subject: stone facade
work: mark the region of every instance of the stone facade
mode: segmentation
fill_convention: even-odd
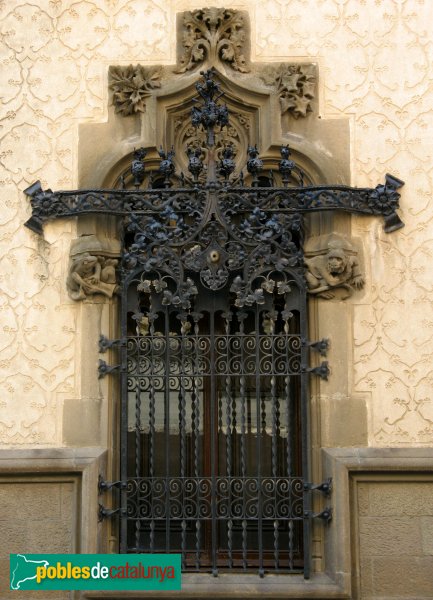
[[[317,64],[317,89],[310,93],[311,73],[304,74],[304,89],[295,93],[280,85],[282,128],[308,141],[321,129],[328,132],[313,148],[348,185],[375,186],[389,172],[405,181],[400,210],[406,228],[387,236],[377,220],[361,217],[337,218],[333,226],[356,243],[366,285],[347,299],[317,299],[311,302],[313,338],[330,337],[331,378],[312,389],[313,470],[316,481],[326,473],[318,450],[350,447],[379,453],[382,473],[370,477],[342,472],[335,502],[347,511],[346,548],[353,561],[342,569],[337,548],[318,531],[313,540],[316,575],[309,597],[384,598],[431,598],[433,513],[427,499],[432,497],[432,480],[420,475],[433,448],[433,356],[430,350],[433,336],[431,255],[433,234],[432,193],[432,144],[433,116],[431,2],[419,0],[363,2],[355,0],[298,0],[240,1],[232,5],[215,0],[213,6],[244,11],[250,18],[251,50],[230,31],[227,36],[236,46],[226,67],[247,78],[255,64],[274,63],[273,81],[278,81],[280,63]],[[90,294],[79,304],[69,296],[66,282],[71,269],[71,243],[80,236],[114,232],[114,223],[62,220],[46,225],[43,238],[23,227],[31,212],[23,190],[39,178],[44,189],[72,189],[93,181],[102,186],[116,162],[132,151],[131,140],[154,139],[146,93],[128,117],[116,112],[109,86],[109,66],[141,65],[148,70],[160,64],[164,73],[173,68],[179,55],[184,57],[182,77],[190,77],[199,60],[181,50],[176,12],[203,9],[203,3],[192,1],[130,0],[0,1],[1,62],[3,69],[1,91],[0,262],[0,449],[7,462],[0,488],[2,530],[11,540],[0,559],[5,567],[6,553],[16,551],[96,551],[96,545],[84,541],[81,523],[90,519],[96,532],[96,469],[88,489],[93,501],[79,515],[80,477],[68,479],[50,462],[50,475],[35,475],[33,452],[78,452],[88,447],[109,449],[106,475],[116,472],[116,412],[118,408],[115,384],[97,379],[99,333],[113,334],[117,299]],[[402,475],[387,476],[391,448],[413,450],[410,475],[404,474],[404,454],[395,454]],[[26,516],[29,496],[40,506],[39,518],[29,520],[24,533],[16,515]],[[114,550],[116,541],[108,527],[94,536],[102,549]],[[291,578],[290,597],[303,597],[310,593],[302,582]],[[95,142],[113,146],[111,162],[102,159]],[[286,591],[258,588],[259,597],[281,597]],[[206,590],[191,578],[191,590]],[[340,150],[329,151],[331,137]],[[336,510],[334,527],[342,527]],[[106,131],[106,137],[94,137],[96,131]]]
[[[433,576],[431,569],[433,552],[431,537],[433,517],[432,494],[432,482],[419,477],[410,480],[396,476],[389,476],[385,482],[372,478],[368,481],[358,480],[357,491],[357,499],[359,510],[358,520],[361,592],[361,598],[371,598],[399,596],[412,597],[415,589],[418,596],[428,596],[433,588]],[[409,562],[411,566],[408,571],[406,567]]]

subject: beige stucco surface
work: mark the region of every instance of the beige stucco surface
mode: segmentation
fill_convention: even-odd
[[[433,355],[430,349],[433,337],[432,300],[433,278],[430,266],[433,252],[432,186],[433,166],[433,41],[432,37],[433,3],[424,0],[276,0],[227,3],[215,0],[214,5],[248,10],[251,20],[253,61],[311,60],[319,64],[319,102],[321,119],[344,117],[350,120],[352,145],[351,169],[353,186],[376,186],[388,171],[404,180],[401,214],[407,227],[391,235],[384,234],[379,220],[360,218],[352,219],[352,234],[363,240],[367,278],[367,290],[351,301],[348,312],[348,390],[323,392],[324,402],[341,403],[345,397],[356,397],[359,410],[367,415],[367,442],[373,446],[433,444]],[[0,99],[0,197],[0,446],[56,446],[68,443],[63,428],[64,410],[71,411],[74,400],[98,401],[107,390],[94,391],[85,399],[81,383],[81,322],[85,310],[68,298],[65,287],[70,241],[76,236],[76,224],[67,220],[48,225],[43,239],[22,226],[31,211],[22,190],[39,178],[44,188],[67,189],[77,185],[78,124],[84,121],[105,122],[108,111],[107,73],[109,64],[153,63],[175,63],[175,12],[202,7],[202,2],[155,0],[42,0],[36,3],[7,0],[0,2],[0,57],[2,76]]]

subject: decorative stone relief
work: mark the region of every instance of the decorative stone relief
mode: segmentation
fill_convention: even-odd
[[[250,36],[248,15],[241,11],[212,7],[193,11],[184,12],[179,15],[178,38],[178,60],[175,68],[161,67],[146,67],[142,65],[111,66],[109,70],[109,86],[113,93],[113,102],[116,112],[126,116],[145,112],[147,99],[166,83],[173,79],[173,74],[182,74],[200,67],[214,67],[227,73],[226,66],[239,73],[250,73],[249,52],[249,40]],[[279,100],[282,114],[288,114],[295,118],[305,117],[313,111],[317,77],[315,63],[280,63],[274,64],[256,63],[253,69],[251,83],[260,87],[264,83],[272,88],[270,94],[276,94]]]
[[[338,298],[345,299],[349,297],[357,290],[361,290],[364,286],[364,278],[360,268],[356,252],[350,242],[343,236],[334,233],[327,236],[322,236],[315,241],[315,250],[311,245],[305,252],[306,277],[309,293],[318,297],[326,299]]]
[[[116,112],[120,113],[124,116],[128,116],[140,112],[145,112],[146,99],[151,95],[152,91],[161,86],[161,67],[146,67],[142,65],[112,66],[109,69],[109,87],[113,92],[113,103]]]
[[[215,150],[218,158],[222,159],[225,147],[231,147],[232,151],[237,163],[245,159],[245,148],[250,141],[251,118],[248,114],[232,111],[230,105],[229,110],[229,123],[220,133],[216,142]],[[195,128],[191,123],[188,117],[190,113],[186,112],[175,118],[174,125],[174,134],[176,155],[180,164],[180,168],[187,172],[187,164],[182,163],[184,153],[181,149],[189,147],[195,149],[201,148],[202,154],[202,160],[205,165],[207,150],[205,142],[206,134],[202,128]],[[201,173],[200,178],[205,178],[205,172]]]
[[[266,84],[276,86],[276,92],[279,96],[281,112],[283,114],[288,112],[295,118],[306,117],[309,112],[312,112],[312,101],[315,97],[316,79],[316,67],[313,63],[305,64],[288,64],[283,63],[279,65],[266,65],[260,76]]]
[[[70,254],[71,262],[66,284],[70,297],[74,300],[84,300],[96,294],[101,294],[110,298],[117,292],[116,269],[118,262],[117,258],[120,252],[119,243],[113,240],[106,240],[102,243],[95,235],[87,235],[73,241]]]
[[[246,20],[241,12],[222,8],[211,7],[184,13],[182,21],[182,40],[183,52],[179,60],[179,65],[177,72],[182,73],[195,68],[207,60],[212,64],[221,61],[229,65],[232,69],[244,73],[249,72],[246,55],[247,51],[247,37]]]

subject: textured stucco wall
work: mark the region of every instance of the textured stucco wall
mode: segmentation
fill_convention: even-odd
[[[353,218],[352,234],[362,238],[366,249],[367,290],[353,304],[353,350],[352,391],[366,398],[370,446],[433,444],[433,356],[429,349],[433,336],[432,301],[433,279],[429,265],[433,251],[432,188],[433,108],[433,42],[430,24],[433,20],[433,4],[426,0],[259,0],[233,3],[230,7],[249,10],[252,27],[252,59],[256,61],[311,59],[319,63],[321,118],[348,117],[352,128],[352,185],[376,185],[388,171],[405,180],[401,213],[407,227],[392,235],[385,235],[378,220]],[[62,445],[63,403],[80,398],[79,307],[66,296],[65,283],[69,245],[76,228],[70,220],[46,226],[44,241],[23,227],[30,210],[22,190],[39,177],[44,187],[69,188],[76,186],[78,121],[105,121],[108,107],[107,74],[109,64],[136,62],[169,64],[175,61],[175,12],[202,7],[203,3],[160,0],[42,0],[36,3],[7,0],[0,3],[0,59],[2,67],[0,130],[0,190],[2,201],[0,215],[0,446]],[[212,4],[229,7],[229,3],[216,1]]]

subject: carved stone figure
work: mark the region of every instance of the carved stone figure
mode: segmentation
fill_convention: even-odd
[[[336,291],[340,289],[339,298],[344,299],[350,297],[355,290],[361,290],[364,286],[365,281],[355,252],[348,242],[342,239],[335,239],[329,241],[324,251],[317,255],[305,259],[305,264],[307,268],[306,277],[309,293],[325,299],[329,299],[333,298],[337,295]]]
[[[83,300],[95,294],[100,294],[110,298],[117,292],[116,270],[120,253],[120,244],[118,240],[105,238],[101,240],[94,234],[85,234],[72,241],[70,253],[70,265],[66,285],[70,297],[74,300]]]
[[[99,256],[94,256],[88,253],[86,253],[73,259],[67,280],[67,289],[72,299],[77,300],[84,299],[91,295],[98,294],[102,294],[110,298],[112,297],[117,287],[115,275],[115,268],[118,263],[118,259],[112,259]]]

